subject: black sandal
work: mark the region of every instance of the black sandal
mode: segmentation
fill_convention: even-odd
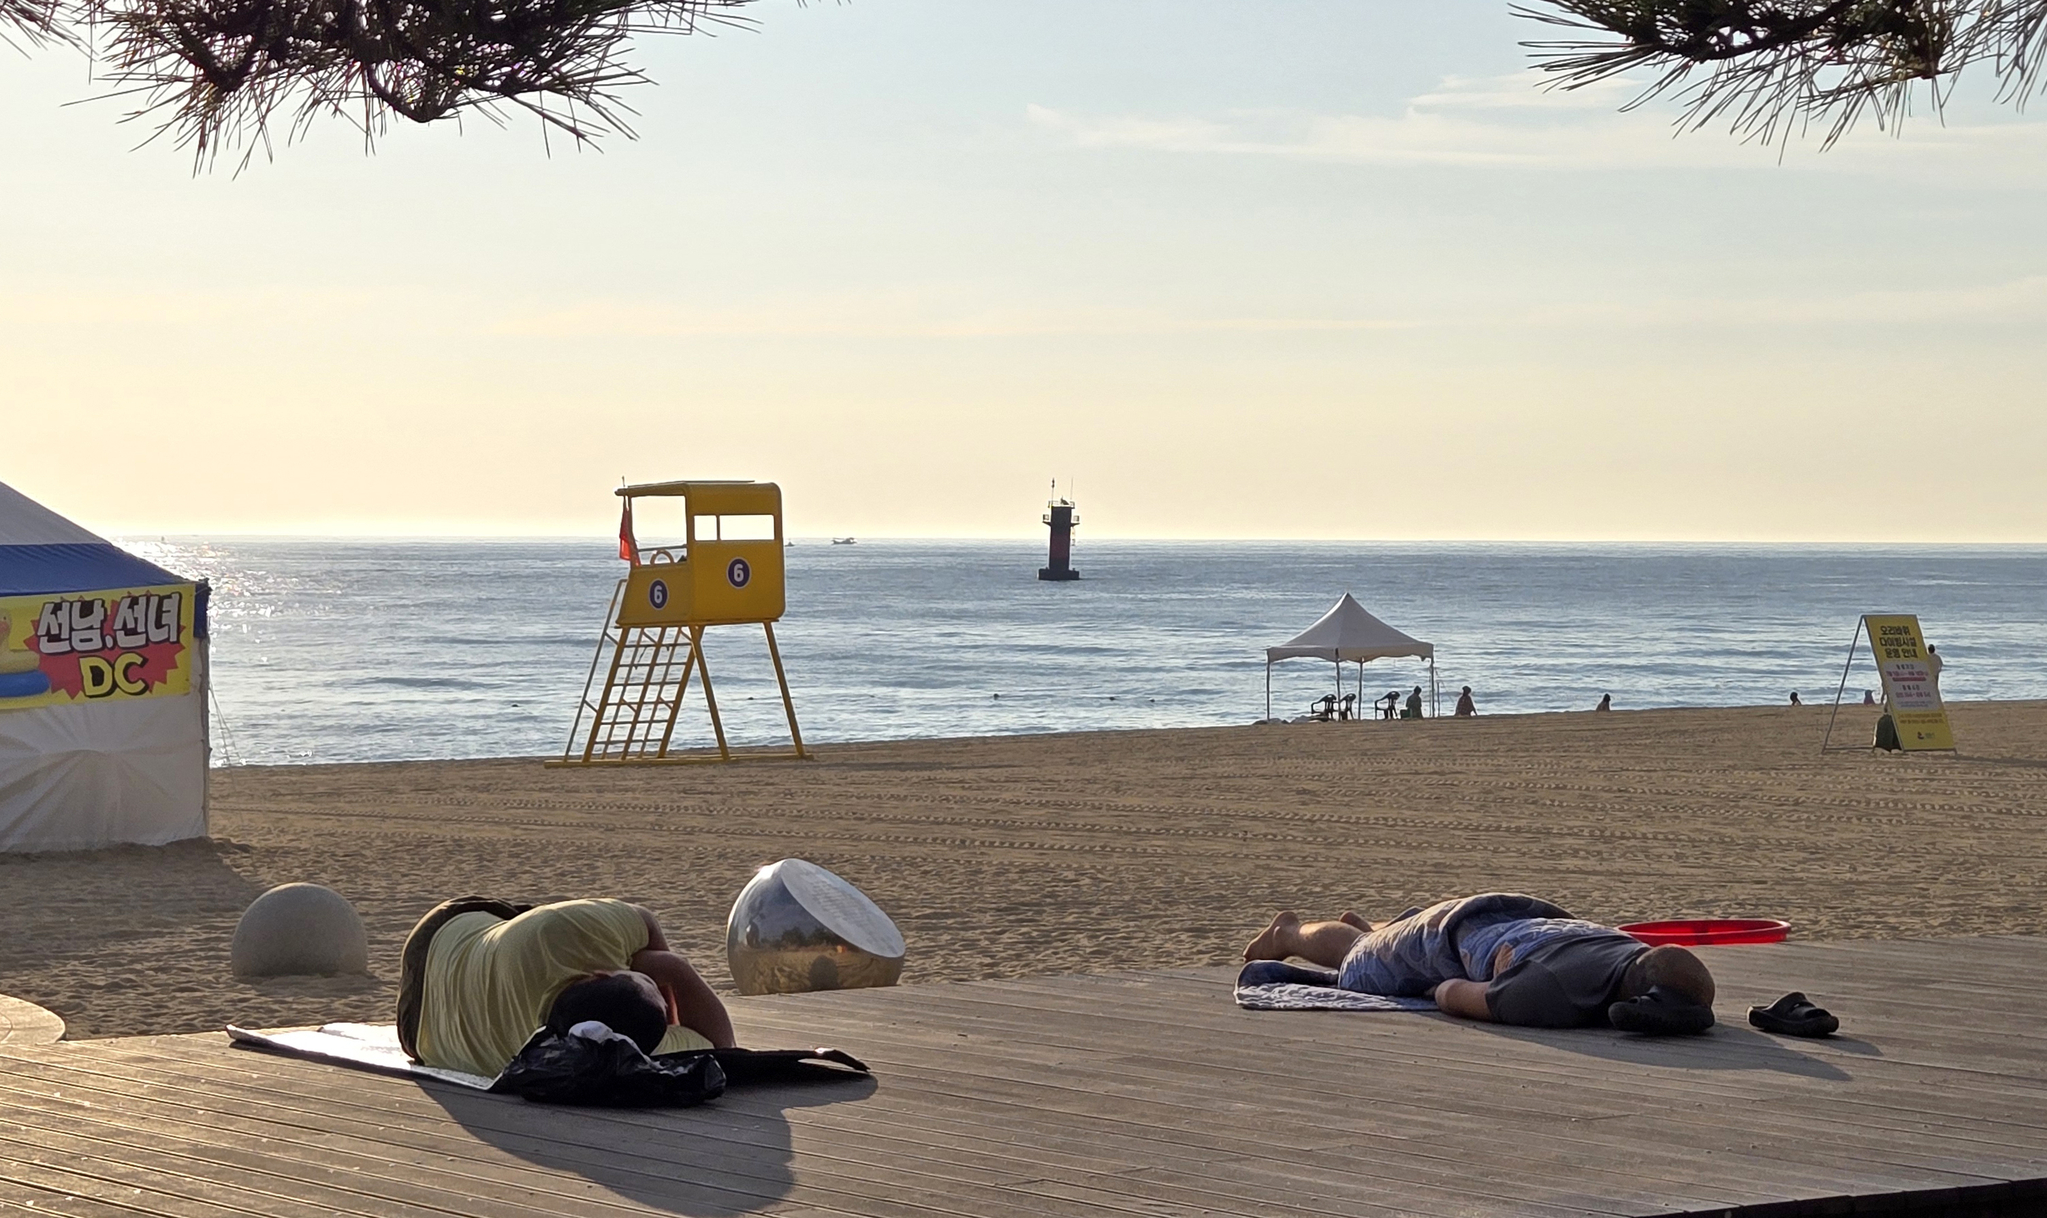
[[[1811,1003],[1803,993],[1792,991],[1768,1006],[1751,1007],[1748,1018],[1751,1024],[1764,1031],[1784,1035],[1804,1037],[1825,1037],[1837,1031],[1840,1020],[1828,1011]]]

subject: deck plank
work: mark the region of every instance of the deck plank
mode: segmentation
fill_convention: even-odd
[[[1236,1215],[1473,1218],[1486,1215],[1610,1215],[1881,1210],[1888,1198],[2007,1194],[2047,1201],[2047,1037],[2033,1007],[2047,983],[2047,939],[2006,938],[1793,944],[1707,952],[1720,983],[1723,1026],[1704,1038],[1655,1042],[1602,1031],[1542,1032],[1471,1025],[1433,1015],[1243,1012],[1229,1001],[1229,968],[972,983],[735,1001],[734,1018],[751,1044],[838,1044],[877,1067],[873,1084],[735,1092],[699,1110],[621,1113],[555,1109],[232,1048],[218,1034],[0,1047],[0,1209],[131,1218],[427,1215],[431,1218],[628,1218],[636,1214],[810,1218]],[[1744,1026],[1745,1007],[1799,988],[1843,1015],[1843,1037],[1814,1043],[1767,1037]]]

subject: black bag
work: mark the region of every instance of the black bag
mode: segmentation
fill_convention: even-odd
[[[559,1036],[543,1027],[534,1034],[492,1085],[491,1092],[517,1094],[536,1102],[575,1105],[627,1107],[689,1107],[717,1097],[726,1089],[726,1075],[713,1055],[689,1054],[649,1057],[629,1038],[613,1033],[594,1039],[575,1035]]]
[[[627,1107],[688,1107],[716,1098],[729,1084],[824,1082],[869,1076],[867,1065],[837,1049],[783,1050],[710,1049],[649,1056],[627,1037],[613,1033],[594,1039],[573,1035],[561,1037],[544,1028],[537,1031],[491,1086],[494,1093],[518,1094],[531,1101],[573,1105]]]

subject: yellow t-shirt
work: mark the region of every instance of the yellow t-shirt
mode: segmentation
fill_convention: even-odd
[[[583,899],[540,906],[507,921],[479,911],[452,918],[433,935],[427,958],[417,1048],[425,1064],[486,1076],[496,1076],[541,1025],[560,991],[584,973],[629,969],[632,956],[648,945],[647,926],[635,906],[616,899]],[[686,1027],[671,1026],[657,1052],[710,1048],[708,1040]]]

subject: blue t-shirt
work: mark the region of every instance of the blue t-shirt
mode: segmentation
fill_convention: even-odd
[[[1579,919],[1492,917],[1480,916],[1467,921],[1458,931],[1457,948],[1467,979],[1487,983],[1495,977],[1495,958],[1503,944],[1511,949],[1511,958],[1500,971],[1523,959],[1539,945],[1566,939],[1592,937],[1611,937],[1620,933],[1608,927]]]

